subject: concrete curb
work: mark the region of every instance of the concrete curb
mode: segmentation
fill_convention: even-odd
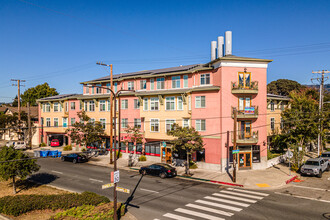
[[[12,219],[1,214],[0,215],[0,220],[10,220]]]

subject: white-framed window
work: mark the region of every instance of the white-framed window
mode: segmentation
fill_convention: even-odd
[[[122,99],[121,102],[121,109],[128,109],[128,99]]]
[[[128,126],[128,118],[123,118],[121,122],[121,128],[127,128]]]
[[[42,113],[43,112],[45,112],[45,104],[41,104]]]
[[[140,90],[146,90],[146,80],[140,80]]]
[[[95,89],[93,85],[91,89],[92,90],[92,94],[94,94],[94,89]]]
[[[50,108],[51,110],[50,106],[50,105],[51,104],[47,103],[45,105],[45,112],[50,112]]]
[[[172,130],[172,126],[175,122],[175,120],[173,119],[166,119],[165,122],[165,131],[167,132],[171,130]]]
[[[141,119],[139,118],[135,118],[134,121],[134,127],[137,128],[141,129]]]
[[[270,122],[270,126],[272,131],[275,130],[275,118],[272,117],[270,120],[271,124]]]
[[[205,119],[197,119],[199,120],[195,120],[195,125],[196,131],[206,131],[206,126]]]
[[[51,125],[51,118],[46,118],[46,127],[50,127]]]
[[[102,112],[106,111],[106,101],[104,100],[100,100],[99,103],[99,111]]]
[[[166,109],[164,110],[175,110],[175,97],[166,97],[166,106],[165,104]]]
[[[205,108],[205,96],[196,96],[195,99],[195,108]]]
[[[68,118],[64,117],[66,118],[62,118],[62,125],[65,129],[68,125]]]
[[[102,93],[102,89],[100,88],[99,87],[103,86],[100,84],[96,84],[96,86],[99,86],[97,87],[96,88],[96,94],[101,94]]]
[[[54,127],[58,127],[59,125],[59,123],[58,118],[54,118]]]
[[[128,81],[128,90],[134,90],[134,81],[130,81],[129,83]]]
[[[200,77],[200,84],[202,85],[206,85],[210,84],[210,74],[201,74]]]
[[[191,99],[191,95],[189,95],[188,98],[188,110],[191,111],[192,107],[191,109],[192,104]]]
[[[68,112],[69,110],[68,102],[66,102],[65,105],[65,112]]]
[[[70,104],[70,108],[71,110],[75,110],[75,102],[71,102]]]
[[[90,118],[89,123],[94,124],[95,124],[95,119],[94,118]]]
[[[84,111],[88,111],[88,102],[86,100],[84,103]]]
[[[79,109],[82,110],[83,106],[82,101],[79,101]]]
[[[157,78],[157,90],[161,89],[165,89],[165,78]]]
[[[150,79],[150,90],[154,90],[154,79],[152,79],[154,78]]]
[[[59,102],[58,104],[57,102],[53,104],[54,113],[55,112],[59,112]]]
[[[110,100],[107,100],[107,111],[110,111],[111,107],[111,105]]]
[[[85,89],[85,94],[89,94],[89,88],[86,84]]]
[[[186,88],[188,87],[188,75],[184,75],[183,78],[183,87]]]
[[[238,110],[240,111],[244,111],[246,107],[251,107],[251,97],[239,97],[239,103]]]
[[[189,119],[183,119],[183,127],[188,127],[189,128],[190,127],[190,123]]]
[[[110,90],[108,89],[111,89],[111,84],[109,83],[106,84],[107,90],[106,88],[106,93],[110,93]]]
[[[148,111],[148,98],[144,98],[143,101],[143,109],[144,111]]]
[[[139,109],[140,107],[140,103],[139,99],[134,99],[134,109]]]
[[[115,94],[118,90],[118,83],[116,82],[114,82],[114,92]]]
[[[154,98],[150,98],[150,110],[153,111],[158,111],[159,109],[159,99],[155,97]]]
[[[183,110],[183,101],[182,96],[178,96],[177,99],[177,110]]]
[[[153,132],[159,132],[159,119],[151,119],[150,122],[150,131]]]
[[[282,117],[280,120],[280,129],[282,130],[284,127],[284,121]]]
[[[275,111],[275,105],[273,101],[271,101],[270,104],[270,108],[272,112]]]
[[[71,118],[70,121],[70,125],[73,125],[75,122],[75,118]]]
[[[172,88],[180,88],[181,87],[180,84],[181,77],[179,76],[173,76],[172,79]]]
[[[95,105],[94,101],[89,101],[89,110],[88,108],[89,112],[94,112],[95,110]]]
[[[102,125],[103,129],[106,129],[106,119],[104,118],[102,118],[101,117],[100,122]]]

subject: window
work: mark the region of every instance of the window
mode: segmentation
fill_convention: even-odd
[[[146,111],[148,110],[148,98],[144,98],[146,99],[143,99],[143,110]]]
[[[92,94],[94,94],[94,86],[90,89],[92,89]]]
[[[102,118],[101,117],[100,122],[102,125],[103,129],[106,129],[106,119]]]
[[[239,134],[239,137],[237,138],[241,139],[250,138],[251,136],[251,121],[240,121],[239,124],[240,128],[238,136]]]
[[[206,104],[205,106],[205,96],[196,96],[195,99],[195,108],[205,108]]]
[[[252,162],[255,163],[259,163],[260,161],[260,145],[253,145],[252,148]]]
[[[150,90],[154,90],[154,79],[150,79]]]
[[[116,111],[120,110],[119,109],[119,103],[117,98],[116,100]]]
[[[46,118],[46,127],[50,127],[51,125],[51,119],[50,118]]]
[[[140,130],[141,126],[141,119],[139,118],[135,118],[134,121],[134,126],[135,128],[139,128]]]
[[[191,96],[189,94],[188,99],[188,110],[191,111]]]
[[[123,99],[122,101],[121,99],[121,109],[128,109],[128,100],[127,99]]]
[[[54,112],[59,112],[59,103],[55,103],[53,104]]]
[[[129,83],[128,81],[128,90],[134,90],[134,81],[130,81]]]
[[[73,125],[75,122],[75,118],[71,118],[70,121],[70,125]]]
[[[102,112],[106,111],[106,101],[105,100],[101,100],[99,103],[99,111]]]
[[[90,112],[94,112],[95,110],[95,105],[94,101],[89,101],[89,110]]]
[[[108,89],[111,89],[111,84],[109,83],[106,84],[107,90],[106,88],[106,93],[110,93],[110,90]]]
[[[68,106],[68,102],[66,102],[65,105],[65,112],[68,112],[69,108]]]
[[[95,123],[95,119],[93,118],[92,117],[89,121],[89,123],[94,124]]]
[[[89,94],[89,87],[87,85],[85,88],[85,94]]]
[[[160,156],[160,148],[159,144],[146,144],[145,147],[145,154],[147,155],[156,156]]]
[[[48,103],[46,104],[45,105],[45,112],[50,112],[50,104]]]
[[[110,111],[111,107],[110,102],[111,101],[107,100],[107,111]]]
[[[188,87],[188,75],[184,75],[183,78],[183,87],[186,88]]]
[[[239,100],[239,105],[238,110],[240,111],[244,111],[246,107],[251,107],[251,98],[249,97],[240,97]]]
[[[210,84],[210,74],[201,74],[200,77],[200,85],[206,85]]]
[[[165,79],[163,78],[157,78],[157,89],[165,89]]]
[[[134,99],[134,109],[139,109],[140,108],[140,104],[139,99]]]
[[[127,128],[128,126],[128,119],[127,118],[123,118],[121,124],[122,129],[123,128]]]
[[[169,131],[172,130],[172,126],[175,122],[175,120],[169,119],[168,119],[164,122],[166,122],[166,129],[165,127],[167,133]]]
[[[280,120],[280,129],[282,130],[284,127],[284,121],[282,117]]]
[[[88,102],[86,100],[84,103],[84,110],[87,111],[88,111]]]
[[[67,125],[68,122],[68,118],[62,118],[62,121],[63,127],[67,127],[68,123]]]
[[[173,76],[172,79],[172,88],[180,88],[180,76]]]
[[[202,119],[198,120],[195,121],[196,125],[196,131],[205,131],[206,130],[205,119],[204,120]]]
[[[151,119],[150,124],[150,131],[153,132],[159,132],[159,119]]]
[[[146,88],[146,80],[140,80],[140,90],[145,90]]]
[[[271,130],[274,131],[275,129],[275,118],[271,118],[271,122],[270,127],[271,125]]]
[[[189,120],[190,119],[183,119],[183,127],[188,127],[189,129],[189,123],[190,125]]]
[[[116,81],[114,84],[114,92],[115,94],[118,90],[118,85],[117,87],[118,83]]]
[[[71,102],[70,105],[71,110],[75,110],[75,102]]]
[[[150,109],[151,111],[155,111],[159,110],[159,99],[157,98],[150,98]]]
[[[275,105],[273,101],[270,102],[270,107],[271,111],[275,111]]]
[[[175,110],[175,97],[166,97],[166,110]]]
[[[59,125],[58,118],[54,118],[54,127],[58,127]]]
[[[82,105],[82,101],[80,101],[79,104],[79,108],[81,111],[83,106]]]
[[[100,84],[95,85],[98,86],[97,88],[96,86],[96,94],[101,94],[102,93],[102,89],[100,88],[99,87],[103,86]]]
[[[251,85],[251,73],[247,72],[241,72],[237,73],[239,74],[239,86],[245,88],[249,88]]]
[[[42,113],[43,112],[45,112],[45,104],[41,104]]]
[[[178,96],[177,99],[177,110],[183,110],[183,100],[181,96]]]

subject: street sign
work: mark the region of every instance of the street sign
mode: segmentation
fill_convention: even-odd
[[[293,154],[289,149],[286,153],[286,154],[288,158],[292,158],[293,156]]]
[[[110,188],[114,186],[114,183],[110,183],[108,184],[102,185],[102,189]]]
[[[239,153],[239,150],[234,150],[233,149],[232,154],[236,154]]]
[[[164,140],[162,144],[163,144],[163,147],[166,147],[166,142]]]
[[[131,190],[120,187],[116,187],[116,190],[122,192],[126,193],[130,193],[130,191]]]
[[[117,171],[111,172],[111,183],[118,183],[120,179],[119,174],[119,170]]]

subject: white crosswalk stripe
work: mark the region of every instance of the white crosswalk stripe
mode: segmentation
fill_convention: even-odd
[[[221,194],[217,193],[213,193],[212,195],[220,197],[232,199],[242,201],[253,203],[256,203],[257,201],[258,200],[254,200],[243,198],[242,198],[235,196]]]
[[[192,208],[195,208],[206,211],[211,212],[218,214],[225,215],[225,216],[229,216],[229,217],[235,214],[232,213],[223,211],[216,209],[210,208],[203,206],[198,205],[189,203],[190,204],[185,205]]]
[[[242,208],[239,208],[231,206],[221,204],[207,201],[203,200],[196,200],[195,202],[204,204],[212,206],[226,209],[239,212],[240,210],[241,212]]]
[[[229,200],[225,199],[218,198],[209,196],[203,197],[206,199],[217,201],[226,203],[240,206],[244,207],[248,207],[250,205],[248,204],[247,204],[239,202]]]
[[[175,209],[175,211],[187,214],[196,216],[198,217],[207,219],[212,220],[223,220],[225,219],[221,218],[210,215],[198,212],[196,212],[194,211],[181,208],[177,208],[179,209]]]
[[[258,199],[260,200],[264,198],[263,197],[251,195],[244,194],[230,191],[224,190],[223,190],[220,192],[233,195],[245,197],[249,198]]]
[[[164,215],[163,216],[174,219],[179,220],[193,220],[195,219],[183,217],[175,214],[167,213]]]
[[[226,189],[229,190],[240,192],[252,194],[263,196],[267,196],[270,194],[263,193],[252,191],[239,189],[229,188]]]

